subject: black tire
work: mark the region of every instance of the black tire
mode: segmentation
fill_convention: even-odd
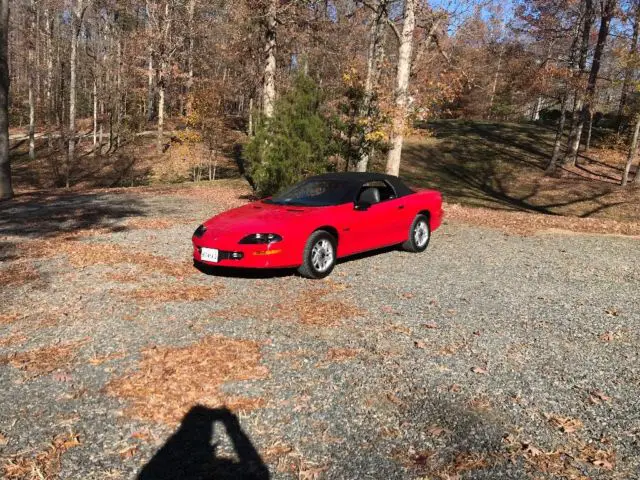
[[[430,241],[431,233],[429,222],[429,218],[423,214],[418,214],[415,218],[410,227],[408,239],[402,245],[403,249],[409,252],[418,253],[424,251],[427,247]],[[419,228],[423,229],[426,227],[427,237],[423,244],[419,241],[420,237],[416,238],[416,233]]]
[[[336,262],[336,248],[337,242],[334,236],[324,230],[317,230],[311,234],[306,244],[303,255],[303,264],[298,268],[298,272],[301,276],[312,279],[320,279],[329,275],[332,271]],[[315,262],[313,258],[315,246],[321,249],[331,248],[331,258],[326,266],[321,263]],[[324,258],[326,259],[326,254]]]

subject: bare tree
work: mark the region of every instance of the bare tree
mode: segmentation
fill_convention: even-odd
[[[621,182],[621,186],[626,186],[628,182],[630,170],[633,163],[637,155],[638,141],[640,133],[640,113],[637,113],[635,117],[635,125],[630,144],[627,156],[627,158]],[[636,183],[640,175],[640,165],[636,171],[635,178]]]
[[[360,172],[366,172],[372,152],[372,148],[366,138],[371,131],[371,122],[372,106],[375,90],[377,86],[384,56],[386,26],[388,19],[387,8],[390,0],[380,0],[374,4],[367,4],[371,10],[369,38],[369,45],[367,57],[367,70],[364,88],[362,103],[359,114],[360,117],[368,117],[368,120],[359,143],[358,161],[355,169]]]
[[[83,0],[75,0],[72,13],[72,33],[69,66],[70,65],[69,97],[69,118],[68,149],[67,160],[65,172],[65,184],[66,188],[70,188],[70,180],[71,170],[75,160],[76,130],[76,99],[77,93],[76,89],[77,77],[77,63],[78,41],[82,27],[83,18],[87,7],[83,4]]]
[[[0,0],[0,200],[5,200],[13,197],[13,193],[11,177],[11,170],[9,154],[8,110],[9,84],[8,55],[9,4],[9,0]]]
[[[265,22],[266,26],[264,51],[266,56],[264,69],[263,90],[263,115],[267,118],[273,117],[276,92],[275,82],[276,68],[276,30],[277,12],[278,0],[269,0]]]
[[[398,175],[400,166],[403,142],[409,103],[409,98],[408,91],[412,57],[413,41],[413,35],[415,27],[415,0],[405,0],[403,15],[403,23],[398,52],[398,59],[396,77],[395,100],[395,109],[392,120],[392,128],[390,140],[391,147],[388,153],[386,172],[392,175]]]
[[[28,131],[29,141],[29,159],[35,160],[35,115],[36,105],[35,92],[36,86],[35,77],[37,69],[35,55],[35,44],[37,36],[36,21],[36,16],[37,8],[35,0],[31,0],[29,12],[30,22],[30,26],[28,42],[28,92],[29,114],[29,127]]]
[[[569,147],[568,156],[572,163],[577,162],[578,151],[581,137],[585,122],[592,116],[592,106],[595,96],[598,75],[601,67],[602,56],[609,32],[610,27],[610,23],[615,13],[617,0],[603,0],[600,25],[598,36],[586,89],[585,101],[579,113],[578,120],[572,141]]]

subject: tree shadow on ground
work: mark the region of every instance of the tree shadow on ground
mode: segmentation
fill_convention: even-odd
[[[573,178],[555,179],[543,176],[553,147],[554,133],[550,128],[532,124],[513,124],[482,122],[440,121],[423,125],[435,137],[417,141],[408,141],[403,150],[402,176],[410,183],[418,187],[434,188],[441,191],[446,201],[501,210],[510,210],[587,217],[611,208],[633,201],[633,195],[629,195],[629,200],[621,199],[611,178],[594,179],[575,172],[565,172]]]
[[[121,223],[122,218],[146,215],[141,201],[131,196],[94,193],[64,193],[36,192],[38,193],[19,194],[11,201],[0,203],[0,235],[16,236],[28,238],[47,238],[72,234],[82,231],[94,229],[102,229],[112,233],[127,229]]]
[[[213,409],[202,406],[195,406],[185,415],[177,432],[172,435],[164,445],[142,469],[136,479],[141,480],[268,480],[270,476],[268,469],[247,435],[242,429],[236,416],[226,408]],[[211,444],[216,424],[222,424],[233,447],[237,460],[221,457],[218,452],[218,444]]]

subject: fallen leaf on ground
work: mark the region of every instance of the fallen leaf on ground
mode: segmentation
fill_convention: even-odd
[[[420,340],[415,340],[414,343],[415,347],[419,349],[423,349],[426,348],[426,344],[424,341]]]
[[[435,329],[439,328],[437,323],[433,322],[428,322],[422,325],[428,329]]]
[[[473,372],[477,374],[488,374],[488,370],[484,368],[480,367],[474,367],[470,370]]]

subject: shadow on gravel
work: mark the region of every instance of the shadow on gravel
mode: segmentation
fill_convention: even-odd
[[[244,480],[269,480],[270,475],[268,470],[248,436],[243,431],[236,416],[226,408],[213,409],[202,406],[195,406],[185,416],[178,430],[142,469],[138,476],[138,480],[205,480],[229,480],[233,479]],[[215,427],[218,422],[223,424],[239,461],[218,457],[216,452],[217,444],[211,445]]]
[[[144,216],[143,206],[139,200],[125,195],[111,196],[94,193],[59,193],[39,192],[35,193],[18,195],[11,201],[0,203],[0,235],[14,235],[24,237],[33,237],[46,238],[99,228],[114,232],[125,230],[125,226],[117,225],[119,221],[127,217]]]
[[[204,274],[215,276],[232,278],[255,279],[260,279],[277,278],[295,275],[295,269],[273,269],[241,268],[214,266],[207,265],[194,260],[194,267]]]

